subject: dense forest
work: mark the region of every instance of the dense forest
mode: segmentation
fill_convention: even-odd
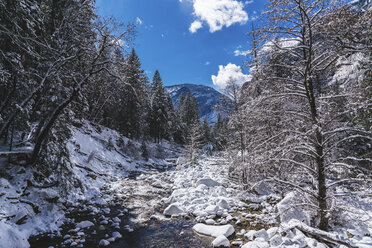
[[[371,226],[372,139],[372,14],[370,1],[361,1],[351,4],[340,1],[312,0],[270,0],[257,25],[247,35],[247,42],[252,45],[244,65],[249,69],[250,79],[241,86],[233,77],[227,81],[216,124],[211,125],[206,118],[201,120],[198,102],[191,92],[181,94],[175,106],[158,70],[149,79],[135,50],[136,24],[123,24],[112,18],[101,18],[96,12],[94,0],[0,0],[0,189],[0,227],[0,239],[6,240],[0,246],[17,241],[12,247],[28,247],[29,243],[17,243],[23,235],[6,228],[22,225],[44,210],[48,212],[51,207],[29,199],[35,193],[26,193],[30,188],[39,189],[54,188],[59,196],[46,197],[47,204],[57,204],[59,209],[80,208],[85,202],[66,203],[78,194],[73,190],[81,187],[81,194],[90,191],[97,176],[106,178],[100,192],[117,180],[117,171],[124,171],[123,164],[128,163],[134,168],[164,163],[160,169],[165,170],[168,158],[178,156],[177,170],[157,179],[150,175],[145,181],[154,180],[152,186],[166,190],[173,194],[166,200],[162,199],[162,204],[172,204],[162,212],[166,216],[192,216],[197,221],[215,227],[235,220],[234,228],[242,228],[236,216],[229,213],[251,208],[242,218],[252,214],[272,214],[259,225],[265,229],[286,225],[287,230],[295,230],[318,242],[319,246],[309,246],[310,242],[295,247],[367,247],[371,245]],[[249,234],[241,233],[243,240],[235,240],[241,247],[287,247],[297,236],[277,231],[281,241],[273,235]],[[230,246],[230,225],[224,235],[214,235],[214,229],[201,228],[198,223],[193,227],[196,232],[215,237],[212,246]],[[104,144],[104,154],[123,156],[120,161],[102,162],[106,155],[96,156],[97,151],[82,151],[98,140]],[[283,218],[282,207],[300,209],[296,223]],[[15,199],[32,210],[19,216],[17,210],[9,207]],[[19,180],[23,183],[16,188],[17,196],[7,195],[11,182]],[[356,233],[345,231],[352,221],[363,227]],[[214,207],[214,211],[204,200],[186,197],[200,197],[203,192]],[[183,194],[188,200],[180,198],[180,192],[192,184],[196,187]],[[68,242],[56,247],[66,247],[75,242],[67,236]],[[27,237],[49,231],[48,227],[40,232],[29,232]],[[115,203],[106,202],[100,214]],[[105,246],[111,243],[103,238],[98,245]],[[222,181],[213,181],[214,177],[202,178],[209,173]],[[89,135],[90,141],[83,144],[83,135]],[[115,167],[110,177],[105,173]],[[218,169],[209,169],[216,162]],[[169,181],[180,185],[171,187]],[[85,174],[77,173],[81,168]],[[119,235],[115,234],[112,243]]]
[[[140,60],[134,49],[128,49],[135,38],[135,28],[133,24],[124,25],[112,19],[103,20],[97,17],[93,1],[1,1],[1,86],[0,134],[3,153],[14,150],[31,149],[27,163],[41,168],[43,163],[57,157],[59,161],[65,156],[64,147],[70,135],[66,124],[75,124],[84,119],[116,130],[128,138],[159,141],[163,139],[172,140],[180,144],[185,144],[189,135],[188,131],[192,125],[200,125],[198,107],[194,97],[189,94],[181,98],[176,109],[164,88],[160,73],[156,70],[151,83],[142,69]],[[204,145],[209,142],[209,124],[204,124],[206,136],[202,137]],[[45,165],[43,169],[49,170],[51,165]]]

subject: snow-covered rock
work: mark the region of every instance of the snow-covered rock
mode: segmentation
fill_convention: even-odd
[[[269,248],[269,244],[266,242],[262,241],[258,240],[260,241],[253,241],[249,242],[241,247],[242,248]]]
[[[194,216],[199,217],[205,217],[209,214],[207,212],[200,210],[195,210],[193,213]]]
[[[230,247],[230,243],[228,239],[223,235],[219,235],[214,241],[213,239],[212,246],[213,247]]]
[[[112,239],[113,237],[115,241],[116,240],[122,238],[122,235],[118,232],[113,232],[112,235]]]
[[[270,242],[270,246],[275,247],[276,247],[282,244],[283,240],[281,236],[279,235],[274,235],[271,239],[270,237],[269,244]]]
[[[195,225],[194,224],[193,230],[201,234],[203,234],[209,236],[217,237],[221,235],[225,235],[223,236],[228,237],[231,235],[235,232],[235,230],[233,226],[229,224],[228,225],[218,226],[207,225],[205,224],[199,223]]]
[[[172,204],[166,208],[163,212],[164,215],[168,216],[175,215],[179,215],[183,213],[183,210],[179,208],[180,207],[176,204]]]
[[[208,206],[206,209],[205,207],[205,212],[207,212],[207,213],[212,215],[216,215],[216,214],[219,209],[219,207],[215,205],[212,205]]]
[[[198,179],[197,185],[203,184],[209,187],[214,187],[222,185],[218,182],[209,178],[204,178],[199,180]]]
[[[105,247],[111,244],[110,243],[108,240],[101,239],[103,240],[100,240],[99,245],[101,247]]]
[[[300,221],[308,225],[310,224],[310,218],[306,213],[302,211],[300,207],[295,207],[298,202],[298,197],[294,192],[290,192],[277,204],[278,214],[279,214],[280,220],[283,223],[288,222],[292,219],[295,219]]]
[[[258,239],[259,238],[265,241],[268,241],[269,237],[268,234],[265,229],[262,229],[254,233],[254,235],[253,235],[255,239]]]
[[[82,221],[76,225],[76,228],[80,228],[82,229],[87,228],[93,226],[95,226],[93,225],[95,224],[90,221]]]
[[[207,219],[206,221],[205,219],[205,223],[208,225],[214,225],[216,222],[212,219]]]
[[[278,227],[272,227],[267,230],[268,238],[270,239],[277,233],[278,229]]]
[[[227,201],[224,199],[220,199],[217,203],[217,205],[221,208],[225,209],[229,209],[229,205]]]

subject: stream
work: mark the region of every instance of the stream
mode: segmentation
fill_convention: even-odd
[[[130,192],[125,198],[116,198],[107,206],[99,208],[99,206],[81,203],[78,207],[71,207],[67,209],[66,214],[67,221],[61,227],[60,234],[52,233],[47,233],[31,237],[29,241],[31,248],[68,247],[99,247],[100,240],[112,238],[114,232],[119,232],[122,237],[113,241],[106,247],[119,248],[131,248],[142,247],[140,248],[173,247],[209,247],[213,238],[199,235],[192,231],[192,227],[195,223],[192,218],[163,219],[154,217],[154,215],[158,216],[163,211],[164,207],[160,200],[161,198],[169,196],[171,192],[170,190],[152,186],[150,180],[136,179],[141,173],[135,172],[121,182],[124,190]],[[76,228],[76,224],[83,221],[91,221],[93,225],[86,228]],[[167,173],[158,171],[150,173]]]

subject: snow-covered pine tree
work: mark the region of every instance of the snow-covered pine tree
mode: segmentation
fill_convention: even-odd
[[[190,161],[192,163],[196,163],[198,159],[198,150],[202,147],[203,141],[203,136],[201,132],[200,133],[201,128],[201,124],[199,120],[196,120],[195,122],[191,124],[188,128],[187,141],[185,148],[186,156]]]
[[[149,117],[150,131],[152,137],[156,139],[154,140],[159,143],[162,138],[168,138],[168,125],[169,117],[168,108],[167,104],[168,104],[167,96],[165,92],[160,74],[158,70],[156,70],[153,79],[151,91],[151,97],[150,104],[151,108]]]
[[[121,107],[121,118],[125,121],[122,132],[124,134],[131,138],[139,138],[143,132],[143,125],[142,121],[145,114],[142,110],[144,110],[146,101],[145,84],[146,83],[145,78],[144,71],[141,67],[141,63],[137,54],[133,48],[126,62],[124,69],[124,80],[126,85],[123,93],[122,91],[121,101],[124,103]]]
[[[199,107],[196,98],[192,95],[190,91],[189,90],[186,96],[183,101],[180,114],[181,116],[182,122],[186,124],[188,126],[192,125],[196,120],[199,120]]]
[[[185,101],[185,96],[183,92],[181,92],[181,93],[178,100],[177,105],[177,110],[180,114],[184,101]]]

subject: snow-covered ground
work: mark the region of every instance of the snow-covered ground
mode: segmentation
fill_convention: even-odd
[[[198,163],[191,164],[185,159],[178,159],[178,164],[175,168],[163,158],[178,157],[181,150],[168,143],[147,145],[150,160],[145,161],[139,152],[141,144],[122,137],[115,131],[85,122],[82,128],[73,128],[73,136],[68,144],[73,176],[80,179],[82,186],[72,189],[67,197],[62,197],[57,186],[44,187],[35,183],[32,169],[0,161],[2,175],[0,179],[0,248],[29,247],[28,238],[32,235],[47,232],[54,232],[51,237],[58,237],[61,241],[60,247],[85,247],[85,244],[92,244],[86,239],[93,238],[101,229],[105,238],[98,240],[96,244],[109,245],[121,238],[124,229],[129,233],[139,224],[145,224],[151,219],[172,221],[176,218],[185,218],[195,222],[192,229],[196,234],[213,237],[212,247],[226,246],[245,247],[327,247],[308,233],[340,241],[351,247],[372,247],[372,199],[360,199],[359,203],[345,201],[345,208],[349,208],[351,213],[340,220],[341,225],[328,234],[310,227],[310,215],[295,204],[299,196],[294,192],[289,192],[283,197],[270,192],[263,184],[253,193],[249,193],[228,177],[229,166],[223,158],[200,156]],[[359,211],[363,218],[350,224],[350,218]],[[88,217],[69,218],[73,212],[86,213]],[[123,217],[129,211],[131,215],[127,223],[123,223]],[[68,223],[69,229],[61,230],[62,223]],[[143,174],[131,177],[139,171]],[[358,204],[365,207],[358,209]],[[346,247],[341,244],[336,247]]]
[[[31,168],[8,163],[6,158],[0,158],[0,248],[16,248],[29,247],[28,238],[32,235],[48,232],[60,232],[60,226],[66,221],[65,213],[68,209],[86,204],[95,204],[99,209],[106,209],[114,200],[123,195],[123,188],[120,183],[133,172],[144,171],[155,171],[159,169],[166,169],[173,164],[167,162],[165,158],[177,157],[180,152],[180,148],[166,142],[159,144],[147,143],[147,149],[150,158],[146,161],[141,155],[141,143],[126,138],[111,129],[85,122],[81,128],[72,127],[73,135],[67,145],[70,155],[71,168],[68,168],[72,179],[80,183],[73,188],[69,189],[65,197],[61,191],[61,187],[54,183],[50,185],[40,185],[35,180],[35,171]],[[49,180],[53,183],[53,175]]]
[[[173,183],[166,187],[171,187],[173,191],[171,195],[163,200],[167,205],[163,213],[167,216],[194,216],[196,222],[201,222],[193,227],[194,231],[204,235],[217,237],[212,243],[213,247],[228,246],[241,246],[245,248],[278,247],[315,247],[320,248],[329,247],[316,239],[315,235],[327,237],[329,242],[340,241],[335,247],[372,247],[372,221],[371,217],[372,209],[371,199],[365,199],[364,204],[370,204],[369,211],[365,213],[365,218],[358,222],[351,223],[343,228],[339,228],[334,232],[326,233],[310,227],[310,215],[296,204],[299,196],[294,192],[287,193],[283,199],[278,195],[273,194],[263,185],[257,190],[259,194],[248,193],[239,186],[228,179],[228,167],[222,158],[204,157],[196,164],[190,164],[178,165],[176,170],[163,174]],[[352,211],[357,212],[357,208]]]

